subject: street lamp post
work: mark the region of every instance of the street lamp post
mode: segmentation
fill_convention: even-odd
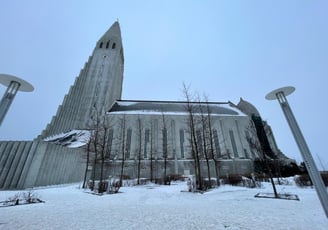
[[[284,114],[292,132],[296,142],[300,151],[306,167],[309,173],[309,175],[315,187],[318,196],[327,218],[328,218],[328,196],[327,191],[320,174],[316,166],[310,151],[299,127],[291,109],[286,98],[289,95],[295,91],[295,87],[285,87],[277,89],[273,91],[266,95],[265,99],[272,100],[277,99],[280,104]]]
[[[7,89],[4,94],[1,100],[0,105],[0,127],[5,116],[8,111],[10,106],[16,95],[18,91],[21,91],[30,92],[34,90],[33,86],[29,83],[17,77],[11,75],[5,74],[0,74],[0,83],[7,87]]]

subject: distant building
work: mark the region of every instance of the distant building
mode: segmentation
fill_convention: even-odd
[[[144,178],[161,178],[165,175],[181,174],[188,175],[195,173],[193,150],[193,145],[190,139],[190,114],[186,109],[189,102],[193,106],[195,139],[203,176],[207,178],[206,158],[209,159],[211,176],[215,177],[217,171],[220,177],[230,174],[248,174],[253,172],[253,160],[262,156],[262,152],[250,145],[250,140],[258,141],[258,128],[254,121],[254,117],[260,118],[260,114],[253,105],[241,99],[238,105],[228,102],[149,101],[125,100],[121,98],[123,81],[124,59],[121,35],[119,24],[115,22],[107,32],[99,39],[92,54],[59,107],[56,114],[41,134],[33,141],[28,142],[18,141],[0,141],[0,189],[12,189],[82,181],[85,168],[85,148],[89,138],[93,138],[93,133],[98,123],[106,128],[104,176],[119,175],[123,159],[125,160],[123,174],[135,179],[139,175]],[[261,120],[260,129],[265,131],[264,146],[269,150],[265,152],[267,157],[288,160],[278,149],[270,126]],[[202,117],[211,122],[210,128],[202,122]]]

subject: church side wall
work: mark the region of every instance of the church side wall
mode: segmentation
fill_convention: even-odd
[[[139,118],[141,122],[141,159],[140,176],[146,178],[150,178],[150,167],[152,160],[153,168],[153,177],[158,179],[163,177],[164,173],[164,140],[163,131],[164,127],[163,118],[163,114],[158,113],[156,114],[113,114],[109,115],[114,133],[114,136],[111,148],[111,158],[116,160],[107,165],[108,169],[105,175],[119,175],[120,171],[122,156],[122,129],[121,120],[125,118],[125,157],[124,170],[123,174],[136,179],[138,170],[140,134],[138,123]],[[245,134],[250,122],[248,116],[212,116],[212,129],[216,132],[216,136],[213,141],[215,158],[220,161],[216,165],[212,159],[209,160],[210,168],[210,173],[212,177],[216,177],[215,167],[219,168],[219,177],[229,174],[248,174],[253,172],[252,156],[250,150]],[[194,174],[194,162],[191,151],[189,133],[187,125],[187,116],[181,115],[170,114],[164,116],[165,125],[167,130],[167,162],[166,175],[173,174],[178,174],[183,175]],[[202,175],[207,178],[207,165],[204,156],[201,156]],[[146,132],[149,132],[146,137]]]

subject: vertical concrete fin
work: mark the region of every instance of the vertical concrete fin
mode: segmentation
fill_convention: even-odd
[[[39,142],[37,141],[31,141],[33,142],[29,142],[28,146],[25,151],[24,149],[23,155],[25,156],[22,159],[20,173],[15,189],[21,189],[25,188],[24,185],[27,174],[30,168],[30,166],[34,156],[35,150],[36,149]]]
[[[16,153],[17,147],[18,149],[19,142],[10,142],[11,148],[9,149],[11,150],[4,154],[7,154],[6,160],[3,162],[3,166],[2,171],[0,175],[0,188],[3,188],[6,180],[11,168],[13,160],[14,160]]]
[[[23,170],[22,175],[18,184],[18,188],[29,188],[33,187],[35,182],[36,176],[39,170],[40,165],[43,159],[45,142],[34,141],[25,164]]]
[[[3,158],[4,160],[5,155],[5,151],[8,144],[8,141],[2,141],[4,142],[0,142],[0,175],[1,173],[1,169],[3,168],[1,164],[2,160]]]
[[[46,150],[47,154],[45,154],[41,165],[40,165],[38,174],[37,174],[34,186],[43,186],[53,184],[59,184],[73,182],[80,182],[83,178],[84,167],[85,165],[82,157],[83,153],[83,149],[75,148],[68,148],[57,145],[51,143],[47,143]]]
[[[17,148],[15,149],[14,150],[12,154],[13,155],[11,163],[10,163],[8,172],[6,177],[4,180],[4,184],[2,187],[6,189],[10,188],[10,186],[16,178],[14,176],[15,173],[18,168],[18,166],[20,159],[22,155],[22,152],[25,146],[25,143],[27,143],[23,141],[21,142],[16,142],[17,144]]]
[[[9,188],[14,189],[16,189],[19,182],[22,176],[22,171],[23,173],[24,166],[27,161],[28,156],[30,151],[33,144],[33,142],[29,141],[25,142],[24,147],[24,148],[20,154],[21,155],[16,169],[14,174],[13,177],[12,183],[10,184]]]

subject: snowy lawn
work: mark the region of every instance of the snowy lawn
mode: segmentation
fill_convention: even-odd
[[[149,185],[129,187],[122,187],[119,194],[98,196],[89,194],[80,189],[78,184],[36,189],[34,190],[45,203],[0,208],[0,229],[296,229],[328,229],[328,222],[314,189],[310,188],[299,188],[293,185],[278,186],[278,192],[297,194],[301,201],[277,199],[255,198],[254,194],[272,192],[271,184],[263,183],[263,188],[250,189],[241,187],[223,186],[202,194],[196,193],[180,192],[187,189],[186,182],[178,182],[169,186]],[[20,191],[0,191],[0,201],[4,201]]]

